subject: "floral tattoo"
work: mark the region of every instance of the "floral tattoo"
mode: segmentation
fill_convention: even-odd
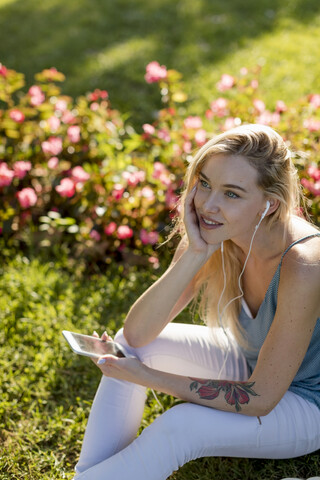
[[[221,391],[225,393],[224,397],[227,403],[232,406],[235,406],[236,411],[239,412],[242,404],[248,404],[250,400],[250,396],[259,396],[253,389],[255,382],[247,383],[249,382],[237,382],[213,380],[205,380],[189,377],[192,381],[190,385],[190,390],[196,390],[200,398],[210,400],[217,398]]]

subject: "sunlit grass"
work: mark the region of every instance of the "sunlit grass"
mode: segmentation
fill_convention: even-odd
[[[319,89],[320,64],[317,60],[320,41],[320,22],[319,5],[317,0],[281,2],[231,0],[225,3],[218,0],[182,0],[178,2],[167,0],[151,2],[144,0],[116,0],[109,2],[98,0],[44,0],[40,3],[36,0],[0,0],[0,27],[1,33],[0,60],[10,68],[14,68],[26,74],[27,80],[30,85],[34,74],[44,68],[54,66],[66,74],[64,92],[75,96],[97,87],[107,89],[114,107],[126,112],[131,110],[133,122],[137,125],[150,119],[150,112],[155,109],[159,102],[157,89],[144,83],[145,64],[154,60],[181,71],[191,98],[191,110],[204,111],[216,94],[215,85],[221,74],[225,72],[236,75],[243,66],[251,68],[258,64],[263,64],[261,83],[267,103],[274,104],[276,99],[282,98],[287,104],[305,94]]]
[[[106,327],[111,335],[122,325],[126,312],[135,299],[156,277],[148,272],[128,272],[124,277],[115,267],[103,276],[85,277],[75,277],[53,262],[29,261],[23,258],[17,258],[0,271],[0,342],[1,346],[0,367],[0,480],[49,480],[72,479],[74,466],[80,451],[84,431],[92,400],[99,381],[100,373],[87,358],[74,355],[61,334],[62,328],[89,333],[95,330],[102,332]],[[244,478],[248,480],[279,480],[285,477],[307,478],[319,474],[319,457],[316,453],[299,459],[281,461],[220,458],[203,458],[188,464],[172,475],[172,480],[219,480]],[[144,428],[161,412],[153,397],[149,395],[142,424]],[[159,396],[166,409],[174,403],[174,398],[164,395]],[[189,321],[190,317],[186,311],[182,316],[182,321]]]
[[[67,0],[0,0],[0,62],[25,74],[29,85],[36,72],[53,65],[67,75],[63,91],[75,96],[98,87],[108,89],[114,108],[132,112],[132,121],[138,126],[150,119],[159,102],[157,89],[144,82],[145,65],[153,59],[182,72],[191,103],[189,111],[204,112],[216,94],[215,85],[222,73],[237,75],[241,67],[263,65],[261,83],[264,98],[270,109],[279,98],[289,103],[308,93],[319,92],[320,66],[318,55],[320,40],[319,2],[315,0],[268,1],[216,0],[152,0]],[[133,273],[124,278],[114,270],[104,277],[76,278],[53,263],[29,262],[17,259],[0,272],[0,376],[0,480],[50,480],[73,477],[72,470],[80,449],[82,437],[94,392],[99,380],[98,373],[86,359],[74,356],[60,335],[63,328],[89,332],[107,327],[111,333],[121,326],[126,312],[133,301],[153,279],[149,273]],[[320,474],[319,454],[315,454],[297,459],[283,461],[236,459],[205,459],[192,462],[171,477],[175,480],[219,480],[244,478],[248,480],[279,480],[284,477],[308,478]],[[158,414],[157,406],[150,396],[143,422],[144,427]],[[163,402],[169,407],[173,399],[163,395]]]

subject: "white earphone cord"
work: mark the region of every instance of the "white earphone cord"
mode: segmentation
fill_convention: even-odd
[[[268,211],[270,207],[269,200],[266,205],[266,208],[261,217],[258,223],[255,227],[255,229],[251,239],[248,253],[241,272],[238,279],[238,286],[241,294],[237,296],[230,300],[224,307],[220,315],[220,305],[226,286],[226,276],[224,260],[224,254],[223,241],[221,245],[222,267],[224,280],[224,284],[222,292],[219,299],[217,307],[218,311],[218,316],[219,324],[228,340],[228,348],[226,352],[225,358],[221,368],[219,372],[218,379],[220,379],[221,375],[226,363],[229,352],[230,342],[228,335],[223,325],[222,318],[225,311],[230,304],[234,301],[243,297],[244,293],[241,284],[241,279],[245,269],[252,249],[252,245],[257,231],[261,223]]]

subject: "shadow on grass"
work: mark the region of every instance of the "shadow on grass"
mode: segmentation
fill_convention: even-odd
[[[251,40],[272,31],[277,25],[278,20],[284,17],[295,19],[306,24],[312,21],[320,9],[318,0],[293,0],[289,2],[262,0],[230,0],[226,3],[219,0],[182,0],[175,2],[168,0],[155,0],[151,2],[144,0],[70,0],[66,3],[59,0],[45,0],[40,3],[36,0],[0,0],[0,29],[3,37],[0,46],[0,60],[9,67],[25,73],[30,85],[34,74],[44,68],[54,66],[66,74],[67,80],[64,91],[75,96],[97,87],[108,89],[115,108],[134,111],[135,117],[145,115],[145,95],[147,87],[143,79],[146,63],[155,60],[182,71],[190,79],[203,66],[215,66],[219,61]],[[153,103],[155,109],[158,97],[148,93],[148,104]]]

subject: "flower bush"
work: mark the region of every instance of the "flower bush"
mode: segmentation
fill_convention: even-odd
[[[193,153],[213,135],[244,123],[260,123],[272,126],[281,134],[293,151],[294,158],[308,202],[307,206],[315,222],[320,225],[320,142],[320,94],[313,93],[288,105],[279,99],[275,105],[267,107],[259,88],[260,69],[249,71],[243,67],[237,78],[227,74],[223,75],[213,91],[206,110],[195,115],[191,110],[180,73],[162,66],[157,62],[151,62],[146,69],[145,81],[158,84],[162,104],[153,123],[142,124],[141,132],[135,131],[120,112],[112,108],[107,91],[98,89],[76,99],[63,95],[59,86],[65,77],[53,67],[35,75],[35,83],[26,91],[23,75],[0,64],[0,233],[6,245],[56,251],[63,249],[73,258],[82,258],[89,262],[101,261],[107,264],[113,260],[149,264],[158,268],[157,245],[164,240],[176,207],[185,168]]]

